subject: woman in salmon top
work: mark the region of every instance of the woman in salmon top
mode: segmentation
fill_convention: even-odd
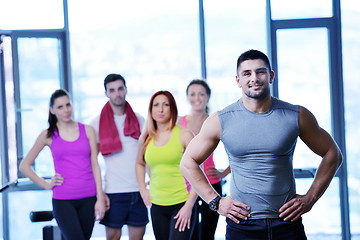
[[[208,118],[209,114],[208,104],[211,94],[211,89],[205,80],[195,79],[188,84],[186,91],[187,98],[191,106],[191,110],[190,114],[178,118],[179,125],[192,131],[196,136],[199,132],[204,121]],[[201,217],[201,222],[197,217],[197,225],[196,225],[192,240],[202,239],[203,240],[213,240],[215,233],[219,216],[218,213],[210,210],[208,204],[199,197],[196,203],[197,210]],[[227,176],[230,172],[230,167],[227,167],[223,172],[216,169],[212,154],[205,161],[202,166],[208,180],[214,189],[222,196],[222,192],[221,179]],[[187,187],[190,187],[189,183]]]

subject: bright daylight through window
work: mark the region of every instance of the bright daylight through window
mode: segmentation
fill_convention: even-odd
[[[99,113],[108,99],[104,96],[103,80],[108,73],[120,73],[125,77],[128,92],[127,99],[138,113],[146,118],[151,95],[159,90],[169,90],[174,96],[181,116],[186,115],[190,110],[185,91],[190,80],[203,78],[201,50],[205,50],[207,81],[212,91],[209,105],[210,115],[239,99],[241,92],[236,84],[236,62],[238,55],[249,49],[257,49],[269,54],[266,0],[229,0],[221,1],[209,0],[203,1],[185,0],[176,2],[164,0],[145,1],[105,0],[101,1],[67,0],[67,5],[69,38],[64,41],[62,33],[58,35],[55,30],[65,28],[63,0],[22,0],[14,1],[0,0],[0,29],[4,62],[4,72],[0,72],[7,79],[6,98],[1,99],[6,106],[7,122],[0,122],[7,125],[9,146],[9,180],[3,175],[6,170],[1,170],[2,184],[14,181],[18,176],[18,163],[31,147],[40,131],[47,127],[48,102],[50,94],[56,89],[64,86],[64,75],[63,71],[64,46],[69,47],[71,71],[71,89],[75,119],[88,124]],[[324,27],[319,28],[283,29],[277,31],[278,89],[280,99],[305,106],[314,114],[322,127],[329,132],[333,132],[331,109],[332,103],[330,76],[328,29]],[[357,138],[360,134],[358,125],[360,101],[358,95],[360,91],[360,70],[357,65],[360,52],[360,8],[355,0],[341,0],[341,9],[346,153],[348,181],[350,228],[353,240],[360,239],[360,155]],[[56,221],[32,223],[29,218],[29,211],[51,210],[51,191],[12,191],[7,196],[8,212],[1,207],[2,213],[8,213],[10,239],[40,239],[43,225],[56,225]],[[334,178],[325,194],[309,213],[302,216],[308,239],[340,240],[342,232],[339,195],[339,178]],[[297,1],[271,0],[271,13],[274,20],[288,19],[323,18],[332,18],[332,0],[313,1],[309,0]],[[317,168],[320,158],[308,150],[307,146],[298,140],[293,162],[295,168]],[[34,166],[41,176],[52,176],[54,172],[51,153],[47,147]],[[228,166],[227,155],[221,143],[215,151],[214,161],[217,167],[223,169]],[[205,47],[200,44],[199,2],[203,2]],[[298,194],[305,194],[313,178],[296,179]],[[224,240],[226,226],[225,217],[220,217],[215,237]],[[105,239],[104,226],[96,222],[92,239]],[[145,240],[154,239],[150,222],[146,229]],[[228,195],[231,175],[227,175],[223,190]],[[0,220],[0,240],[4,234],[3,216]],[[100,164],[104,172],[104,159],[99,155]],[[128,240],[126,227],[123,234]],[[36,29],[36,36],[29,33]]]

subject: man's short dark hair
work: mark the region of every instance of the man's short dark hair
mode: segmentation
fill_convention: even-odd
[[[245,52],[240,55],[237,61],[237,72],[241,63],[247,60],[255,60],[259,59],[263,60],[266,66],[268,67],[269,71],[271,71],[271,65],[269,60],[267,56],[262,52],[257,50],[252,49]]]
[[[107,90],[107,86],[106,88],[107,83],[113,82],[118,80],[122,80],[124,84],[124,85],[126,89],[126,83],[125,79],[122,75],[118,74],[116,74],[112,73],[112,74],[107,75],[105,79],[104,80],[104,87],[106,92]]]

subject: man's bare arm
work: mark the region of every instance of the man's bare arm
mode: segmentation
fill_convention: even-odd
[[[294,221],[298,219],[303,214],[311,210],[311,209],[316,202],[323,194],[328,187],[331,181],[342,162],[342,155],[338,147],[332,138],[325,130],[320,127],[312,113],[305,108],[301,107],[300,112],[300,137],[305,144],[315,153],[322,157],[322,159],[316,173],[315,178],[311,186],[305,195],[297,195],[290,201],[280,208],[280,217],[287,221],[287,220]]]
[[[212,152],[214,151],[220,140],[221,129],[218,115],[215,113],[208,118],[204,123],[198,135],[191,141],[184,154],[180,166],[181,171],[201,198],[208,203],[219,195],[212,187],[206,178],[206,177],[199,165],[203,163]],[[250,210],[249,206],[234,200],[229,196],[220,200],[218,209],[218,213],[229,218],[238,224],[240,218],[243,219],[247,219],[250,215],[246,210]]]
[[[201,198],[208,202],[215,198],[218,195],[208,182],[203,171],[202,170],[199,165],[203,163],[207,158],[215,149],[220,139],[220,124],[218,119],[217,114],[213,114],[205,121],[198,135],[194,137],[186,149],[181,162],[180,167],[181,171]]]

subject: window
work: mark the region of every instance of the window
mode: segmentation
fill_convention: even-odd
[[[145,1],[106,0],[102,1],[68,0],[71,50],[73,102],[76,120],[87,122],[100,112],[107,99],[104,95],[103,80],[108,73],[121,73],[127,81],[128,100],[136,112],[146,117],[150,97],[156,90],[170,90],[177,100],[180,115],[188,114],[189,108],[185,94],[185,88],[190,80],[201,77],[198,1],[188,0],[175,2],[165,0]],[[204,1],[207,80],[212,90],[210,102],[210,113],[219,110],[241,97],[241,92],[235,81],[237,56],[249,49],[258,49],[266,53],[272,49],[267,49],[266,18],[265,0],[229,0],[221,1],[208,0]],[[18,64],[20,81],[13,83],[13,76],[5,76],[11,80],[6,83],[7,122],[12,124],[9,137],[9,154],[13,159],[10,168],[12,180],[17,177],[16,161],[17,153],[15,134],[15,113],[22,113],[21,121],[22,127],[21,144],[26,154],[40,131],[46,127],[48,100],[54,89],[65,86],[62,81],[66,74],[61,72],[63,65],[61,61],[63,42],[56,37],[37,38],[20,36],[17,41],[19,54]],[[279,67],[278,71],[279,95],[281,99],[305,106],[315,114],[321,126],[331,132],[330,114],[331,110],[330,96],[327,29],[323,28],[280,30],[277,34],[278,39]],[[360,152],[357,145],[360,132],[358,125],[360,103],[358,96],[360,89],[358,78],[360,74],[357,64],[360,53],[360,8],[351,0],[341,0],[346,138],[350,208],[350,216],[352,239],[360,237],[360,191],[359,164]],[[5,35],[14,30],[46,29],[51,31],[64,28],[63,0],[51,0],[11,1],[1,0],[0,31],[5,47],[11,46],[11,37]],[[9,199],[9,222],[11,239],[41,238],[41,226],[49,223],[29,223],[28,212],[34,210],[49,210],[50,191],[27,191],[0,195],[0,200]],[[311,212],[304,215],[304,224],[310,239],[326,239],[331,235],[338,236],[341,231],[340,219],[339,178],[335,178],[324,195]],[[332,0],[310,1],[293,1],[271,0],[273,19],[332,17]],[[317,167],[320,158],[311,153],[299,140],[294,162],[295,167]],[[51,175],[52,166],[48,164],[49,150],[36,161],[36,170],[42,175]],[[218,168],[227,168],[226,154],[220,145],[214,159]],[[298,191],[304,194],[313,179],[296,179]],[[219,220],[216,237],[223,238],[226,224],[223,218]],[[92,237],[104,237],[103,225],[96,224]],[[21,204],[24,199],[31,199],[32,205]],[[26,230],[17,231],[26,220]],[[148,225],[149,240],[151,238],[151,225]],[[10,65],[5,74],[12,74]],[[1,216],[8,211],[0,208]],[[229,193],[228,184],[224,188],[224,192]],[[16,106],[17,100],[21,100],[21,107]]]
[[[350,0],[343,0],[341,5],[342,11],[342,31],[343,53],[344,92],[345,108],[346,140],[348,179],[348,183],[350,211],[350,226],[353,239],[360,239],[360,178],[359,174],[360,170],[360,166],[359,162],[360,156],[360,151],[358,145],[360,133],[359,123],[360,113],[359,109],[360,101],[359,97],[360,87],[360,83],[358,80],[358,76],[360,76],[360,70],[357,63],[360,53],[360,27],[358,23],[360,20],[360,7]]]
[[[55,38],[18,38],[19,67],[19,88],[21,104],[17,103],[19,107],[15,111],[21,113],[21,121],[22,143],[24,156],[30,150],[41,131],[49,127],[47,122],[50,96],[56,89],[60,88],[59,40]],[[51,154],[49,148],[45,147],[38,157],[35,162],[35,169],[40,176],[52,176],[54,173]]]
[[[6,30],[25,29],[58,29],[64,27],[63,6],[63,0],[20,0],[14,1],[0,0],[1,11],[0,18],[0,29]]]
[[[293,1],[275,0],[271,0],[271,6],[272,18],[277,20],[278,19],[290,19],[307,18],[332,17],[332,0],[319,0],[315,1],[311,0]]]
[[[315,115],[320,126],[330,133],[332,132],[331,127],[330,91],[329,70],[329,62],[327,38],[327,29],[323,28],[312,28],[310,29],[286,29],[277,31],[278,53],[278,73],[277,71],[278,79],[279,95],[280,99],[296,104],[302,105],[311,111]],[[307,146],[299,139],[296,147],[294,158],[294,167],[298,168],[311,167],[317,167],[321,159],[309,150]]]
[[[148,104],[152,94],[159,90],[168,90],[172,92],[177,101],[180,114],[187,105],[184,101],[186,84],[192,79],[200,76],[200,60],[198,18],[198,5],[196,1],[189,0],[176,2],[176,6],[165,0],[131,2],[127,1],[113,1],[107,0],[100,3],[86,1],[87,11],[78,11],[78,2],[74,1],[69,4],[69,16],[71,41],[75,107],[77,111],[77,119],[87,120],[99,114],[107,99],[104,95],[103,81],[108,73],[119,73],[125,77],[128,90],[127,99],[134,110],[146,117]]]

